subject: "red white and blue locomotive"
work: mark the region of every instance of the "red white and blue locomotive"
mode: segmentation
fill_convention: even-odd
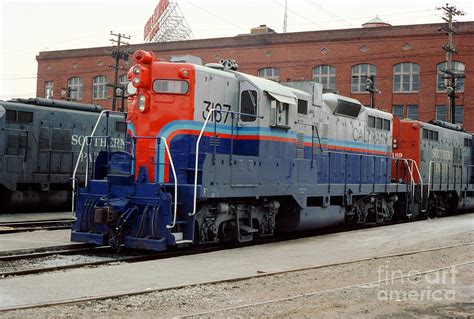
[[[233,70],[233,64],[227,63],[228,68],[214,64],[205,66],[188,63],[172,63],[159,60],[150,52],[139,50],[133,55],[136,63],[129,71],[128,146],[124,151],[102,152],[90,168],[93,172],[85,187],[76,190],[76,218],[71,237],[74,241],[142,249],[163,250],[174,245],[237,241],[242,242],[279,232],[289,232],[326,227],[343,223],[384,222],[395,218],[409,219],[427,215],[430,210],[438,212],[472,207],[471,135],[455,129],[408,120],[394,122],[391,114],[363,106],[357,100],[330,93],[321,94],[321,86],[316,83],[299,84],[301,90]],[[436,152],[428,131],[425,139],[425,129],[438,132],[438,140],[448,141]],[[451,147],[454,140],[459,141],[455,153]],[[445,154],[437,158],[428,154]],[[444,159],[440,165],[436,159]]]

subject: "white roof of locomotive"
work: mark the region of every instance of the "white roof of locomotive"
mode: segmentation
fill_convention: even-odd
[[[292,104],[296,104],[298,97],[304,97],[310,100],[312,95],[304,91],[285,86],[278,83],[274,81],[259,77],[247,74],[236,72],[237,76],[241,79],[247,80],[259,89],[268,93],[279,100],[283,97],[283,99],[285,98],[293,100]]]
[[[197,70],[205,71],[205,72],[213,74],[217,74],[221,76],[236,78],[240,80],[245,80],[251,83],[258,89],[261,91],[264,91],[268,93],[273,97],[283,102],[291,104],[297,104],[297,98],[306,98],[307,100],[311,100],[311,94],[304,91],[285,86],[274,81],[259,77],[235,71],[229,71],[203,66],[198,65],[194,65]]]

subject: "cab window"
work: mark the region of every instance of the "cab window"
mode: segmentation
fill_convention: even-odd
[[[189,83],[183,80],[168,80],[158,79],[153,81],[153,91],[156,93],[162,93],[181,94],[185,94],[187,93],[189,89]]]
[[[241,121],[246,122],[252,122],[256,120],[256,117],[251,115],[256,115],[257,109],[257,91],[253,90],[246,90],[241,93],[241,113],[248,114],[246,115],[241,115],[240,117]]]

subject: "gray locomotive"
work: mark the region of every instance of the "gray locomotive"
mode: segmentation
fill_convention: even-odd
[[[30,99],[17,99],[9,101],[0,101],[0,212],[12,212],[33,208],[37,210],[57,210],[70,208],[71,200],[71,177],[82,145],[95,126],[102,108],[98,105],[85,104],[65,101],[36,98]],[[126,124],[124,117],[119,115],[110,115],[107,121],[104,116],[99,123],[96,135],[110,136],[108,147],[118,150],[125,146]],[[106,137],[102,139],[97,139],[89,146],[92,150],[91,157],[106,147]],[[87,162],[85,157],[78,166],[76,177],[83,182]]]

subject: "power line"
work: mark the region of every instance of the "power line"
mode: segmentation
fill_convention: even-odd
[[[300,14],[294,10],[290,8],[287,8],[287,10],[309,22],[313,25],[315,25],[321,28],[324,28],[324,26],[317,23]],[[274,0],[273,2],[278,5],[284,7],[284,5],[280,3],[279,2]]]
[[[203,8],[190,1],[187,2],[187,3],[204,12],[228,24],[232,25],[240,30],[244,29],[246,29],[241,26],[237,25],[234,23],[226,19],[225,19],[221,16],[215,14],[206,9]]]
[[[310,0],[306,0],[306,2],[315,7],[319,9],[324,13],[327,15],[332,17],[335,18],[341,22],[345,23],[347,26],[352,27],[353,25],[345,20],[346,19],[341,18],[335,14],[321,6],[314,2]]]

